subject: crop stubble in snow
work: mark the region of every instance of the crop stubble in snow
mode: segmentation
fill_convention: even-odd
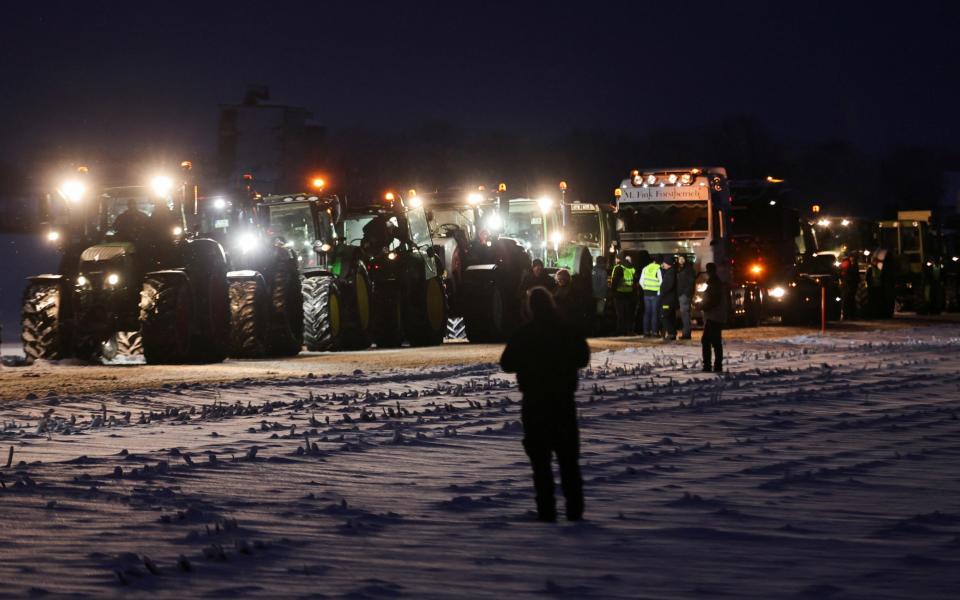
[[[14,446],[14,466],[1,470],[0,595],[43,591],[100,595],[112,590],[141,591],[154,597],[221,596],[485,597],[544,596],[615,598],[660,597],[949,597],[960,585],[956,555],[960,545],[960,420],[959,327],[853,334],[847,339],[808,337],[730,342],[727,377],[699,373],[697,346],[648,346],[596,353],[579,392],[588,522],[548,526],[534,522],[528,467],[520,446],[519,395],[512,378],[488,364],[449,366],[260,383],[227,383],[9,401],[0,406],[0,467]]]

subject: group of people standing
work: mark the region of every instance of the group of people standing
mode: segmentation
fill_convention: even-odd
[[[619,256],[612,272],[611,280],[617,323],[615,332],[619,335],[630,335],[638,333],[646,337],[658,337],[666,340],[691,339],[691,311],[697,275],[691,263],[682,255],[677,256],[651,257],[641,254],[641,261],[645,262],[639,269],[634,265],[632,256],[624,254]]]

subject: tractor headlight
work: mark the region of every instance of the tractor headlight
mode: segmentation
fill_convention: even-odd
[[[323,252],[329,252],[332,248],[332,246],[328,243],[324,243],[320,246],[320,250]]]
[[[105,280],[108,286],[115,286],[119,283],[120,279],[119,275],[116,273],[111,273],[107,275]]]
[[[387,254],[387,259],[391,260],[395,260],[397,258],[397,254],[396,253],[392,251]]]
[[[150,186],[155,195],[162,198],[167,198],[172,190],[174,185],[173,181],[170,177],[163,175],[157,175],[151,179]]]
[[[786,295],[786,291],[784,287],[777,286],[768,290],[768,294],[773,298],[778,299],[782,299]]]
[[[255,234],[251,233],[244,233],[237,238],[237,246],[241,252],[245,254],[254,251],[259,245],[259,240]]]
[[[49,242],[55,242],[59,241],[60,237],[59,231],[55,230],[51,230],[47,233],[46,237]]]
[[[77,286],[84,287],[88,285],[89,281],[85,276],[81,275],[80,275],[76,278],[76,282]]]
[[[175,226],[174,228],[173,226],[172,232],[174,236],[178,236],[182,235],[183,231],[183,228],[179,226]]]
[[[67,180],[57,190],[61,197],[72,203],[76,203],[83,199],[83,197],[86,191],[86,186],[82,181],[76,180]]]
[[[213,200],[213,208],[216,210],[221,211],[225,209],[227,205],[226,200],[218,197]]]
[[[503,221],[499,214],[493,212],[486,220],[486,227],[491,231],[499,231],[503,226]]]
[[[553,245],[556,250],[558,248],[563,239],[561,232],[557,231],[551,234],[550,238]]]
[[[702,293],[706,292],[708,285],[707,283],[698,283],[696,286],[696,291]]]

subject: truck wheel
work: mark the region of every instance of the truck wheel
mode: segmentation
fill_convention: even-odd
[[[307,277],[302,284],[302,299],[304,327],[303,336],[306,349],[312,351],[330,351],[340,349],[342,329],[342,309],[340,292],[333,278],[325,276]]]
[[[271,322],[267,351],[270,356],[294,356],[299,353],[303,345],[304,319],[303,298],[299,273],[295,271],[280,270],[275,274],[271,291]]]
[[[26,358],[31,361],[39,359],[55,360],[63,358],[62,321],[60,313],[61,305],[61,295],[59,282],[44,282],[36,281],[29,284],[24,292],[22,310],[22,325],[21,338]]]
[[[230,345],[229,356],[237,358],[262,358],[266,352],[266,340],[268,331],[268,311],[267,290],[262,280],[258,277],[254,279],[232,281],[229,286],[230,316]]]
[[[140,317],[144,355],[147,363],[156,364],[172,364],[188,362],[191,358],[191,348],[193,336],[193,295],[189,281],[181,277],[160,278],[147,276],[141,292]]]
[[[341,292],[352,292],[352,298],[344,297],[345,303],[343,314],[343,331],[340,349],[357,350],[368,348],[370,344],[371,311],[369,278],[362,263],[358,263],[352,281],[343,288],[339,288]]]
[[[424,282],[420,287],[419,297],[408,303],[404,327],[407,338],[412,346],[425,346],[442,344],[446,329],[446,307],[444,290],[439,277],[434,277]]]

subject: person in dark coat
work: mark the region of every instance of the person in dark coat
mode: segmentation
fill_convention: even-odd
[[[676,313],[678,304],[677,283],[676,270],[673,264],[673,258],[667,255],[663,260],[661,267],[662,279],[660,295],[660,303],[662,315],[662,328],[664,332],[663,340],[667,341],[671,341],[676,339]]]
[[[687,340],[691,339],[691,331],[692,327],[691,318],[691,305],[695,289],[696,272],[683,254],[677,257],[676,271],[678,304],[681,321],[682,331],[680,339]]]
[[[150,217],[138,209],[137,200],[133,198],[127,200],[127,209],[115,218],[112,229],[113,229],[117,238],[123,241],[134,243],[142,242],[150,223]]]
[[[703,303],[704,331],[701,339],[703,360],[703,372],[722,372],[723,351],[722,346],[722,330],[726,323],[729,310],[729,295],[726,285],[719,277],[715,263],[707,263],[706,269],[708,277]],[[711,354],[713,354],[713,361],[711,367]]]
[[[532,465],[538,516],[541,521],[556,521],[556,510],[551,459],[555,453],[559,467],[567,518],[573,521],[581,519],[584,511],[583,489],[579,463],[579,436],[574,395],[578,385],[578,370],[588,365],[591,354],[585,338],[562,319],[558,313],[550,291],[536,286],[527,293],[527,306],[531,319],[512,335],[501,357],[501,366],[505,372],[517,373],[518,386],[522,394],[521,414],[524,431],[523,445]]]
[[[556,286],[556,282],[552,276],[544,270],[544,265],[542,259],[534,259],[531,264],[531,270],[525,274],[521,284],[521,292],[525,293],[534,287],[544,287],[552,291]]]

